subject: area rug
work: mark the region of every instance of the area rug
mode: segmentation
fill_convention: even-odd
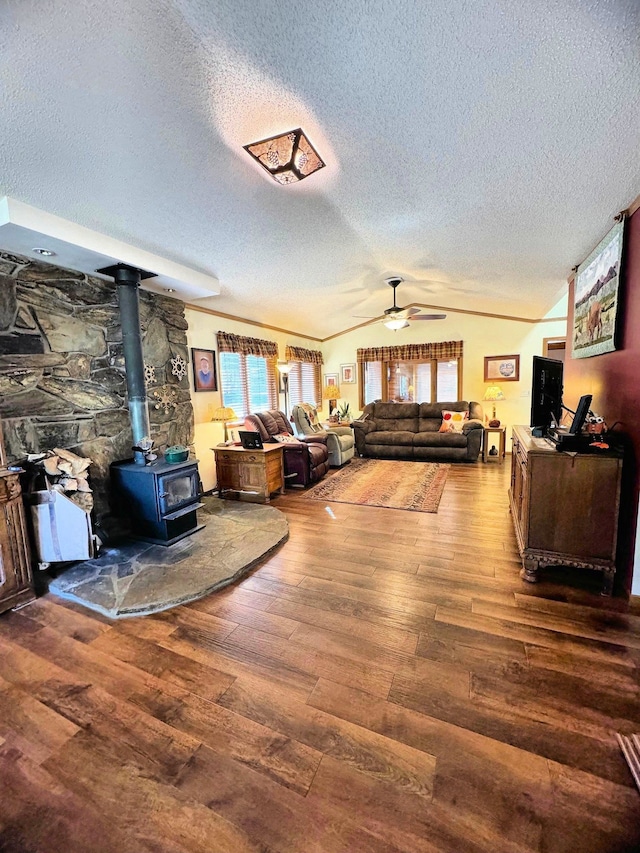
[[[363,505],[377,506],[423,512],[437,512],[450,465],[436,463],[363,459],[356,458],[348,465],[307,492],[309,498]]]
[[[119,547],[104,548],[97,559],[75,564],[49,583],[49,592],[65,599],[69,599],[114,619],[153,613],[200,598],[231,583],[249,571],[251,567],[288,537],[288,523],[283,513],[273,507],[204,497],[204,508],[198,511],[198,522],[206,524],[203,529],[168,547],[141,542],[131,541]]]

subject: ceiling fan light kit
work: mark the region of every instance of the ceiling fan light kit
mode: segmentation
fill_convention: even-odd
[[[408,327],[410,324],[409,320],[430,320],[445,319],[447,314],[421,314],[419,308],[403,307],[397,306],[396,299],[396,288],[404,280],[399,277],[392,277],[385,280],[387,284],[393,288],[393,306],[384,311],[383,325],[389,329],[395,331]],[[367,319],[377,319],[374,316]]]
[[[403,318],[399,318],[397,319],[393,319],[385,320],[384,324],[388,329],[396,331],[409,326],[409,322]]]

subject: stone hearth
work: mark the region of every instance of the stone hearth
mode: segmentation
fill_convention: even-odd
[[[288,537],[288,523],[283,513],[273,507],[205,497],[203,509],[198,512],[198,521],[205,524],[205,528],[168,547],[137,542],[104,549],[98,559],[80,563],[63,572],[49,584],[49,592],[77,602],[112,618],[141,615],[156,612],[200,598],[235,581]]]

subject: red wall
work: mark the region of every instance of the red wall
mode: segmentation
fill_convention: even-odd
[[[638,462],[640,458],[640,209],[628,220],[625,234],[618,320],[618,350],[591,358],[577,359],[567,358],[565,362],[564,381],[564,403],[574,409],[580,395],[593,394],[592,410],[603,416],[610,428],[619,420],[614,432],[621,431],[625,434],[628,444],[625,456],[620,524],[617,591],[630,590],[640,487],[640,476]],[[573,325],[573,283],[569,287],[568,337],[571,342]],[[634,571],[640,572],[640,564]]]

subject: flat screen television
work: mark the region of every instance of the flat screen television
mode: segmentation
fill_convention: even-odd
[[[562,411],[563,375],[563,362],[553,359],[538,356],[534,356],[532,381],[530,426],[541,430],[543,434],[547,432],[554,422],[559,425]]]

